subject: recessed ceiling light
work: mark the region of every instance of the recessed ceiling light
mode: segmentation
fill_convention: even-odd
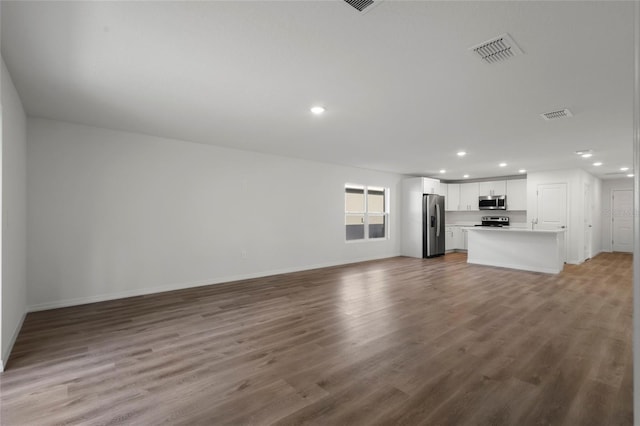
[[[525,169],[521,169],[517,172],[522,173],[526,173],[526,170]]]
[[[503,163],[505,162],[501,163],[500,162],[499,167],[506,167],[507,165],[507,163]]]
[[[592,163],[594,164],[592,165],[597,167],[602,165],[604,163],[600,162],[599,162]]]
[[[621,171],[625,171],[629,170],[629,167],[621,167],[620,169]]]
[[[462,176],[465,178],[468,178],[469,176],[470,175],[466,174]]]
[[[442,174],[446,173],[446,170],[445,169],[442,169],[438,172]]]
[[[325,108],[321,106],[313,106],[310,110],[313,114],[318,115],[319,115],[325,112]]]
[[[461,151],[457,152],[457,155],[461,157],[465,156],[466,154],[466,152],[464,151]]]
[[[594,154],[590,153],[585,153],[581,155],[584,158],[588,158],[592,156]]]
[[[634,177],[634,174],[627,174],[627,177]]]
[[[592,150],[588,149],[583,149],[585,150],[579,150],[574,152],[578,155],[584,156],[582,155],[586,154],[592,153]]]

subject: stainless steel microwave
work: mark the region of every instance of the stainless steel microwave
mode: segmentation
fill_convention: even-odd
[[[506,210],[506,195],[488,195],[486,196],[479,196],[479,210]]]

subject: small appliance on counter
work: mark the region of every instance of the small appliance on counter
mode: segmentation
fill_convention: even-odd
[[[488,195],[486,196],[479,196],[479,200],[478,204],[479,210],[506,210],[506,195]]]
[[[481,219],[481,224],[476,226],[501,227],[509,226],[510,222],[509,217],[503,216],[483,216]]]

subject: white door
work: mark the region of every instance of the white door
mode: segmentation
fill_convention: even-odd
[[[633,190],[612,190],[612,251],[633,252]]]
[[[538,185],[537,192],[537,198],[538,202],[537,209],[538,228],[545,229],[551,229],[566,228],[567,222],[567,186],[564,182],[560,184],[544,184]]]
[[[586,260],[592,258],[592,231],[593,227],[592,222],[592,208],[593,210],[592,202],[591,189],[590,185],[585,183],[584,188],[584,259]]]
[[[537,186],[537,229],[552,229],[567,228],[567,183],[560,183],[558,184],[541,184]],[[565,262],[569,248],[569,237],[568,230],[565,234]]]

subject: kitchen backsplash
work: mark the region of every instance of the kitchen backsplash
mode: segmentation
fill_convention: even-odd
[[[526,211],[517,211],[513,212],[507,211],[488,211],[449,211],[445,212],[445,224],[468,223],[481,223],[481,216],[505,216],[509,217],[512,224],[517,223],[526,223]]]

